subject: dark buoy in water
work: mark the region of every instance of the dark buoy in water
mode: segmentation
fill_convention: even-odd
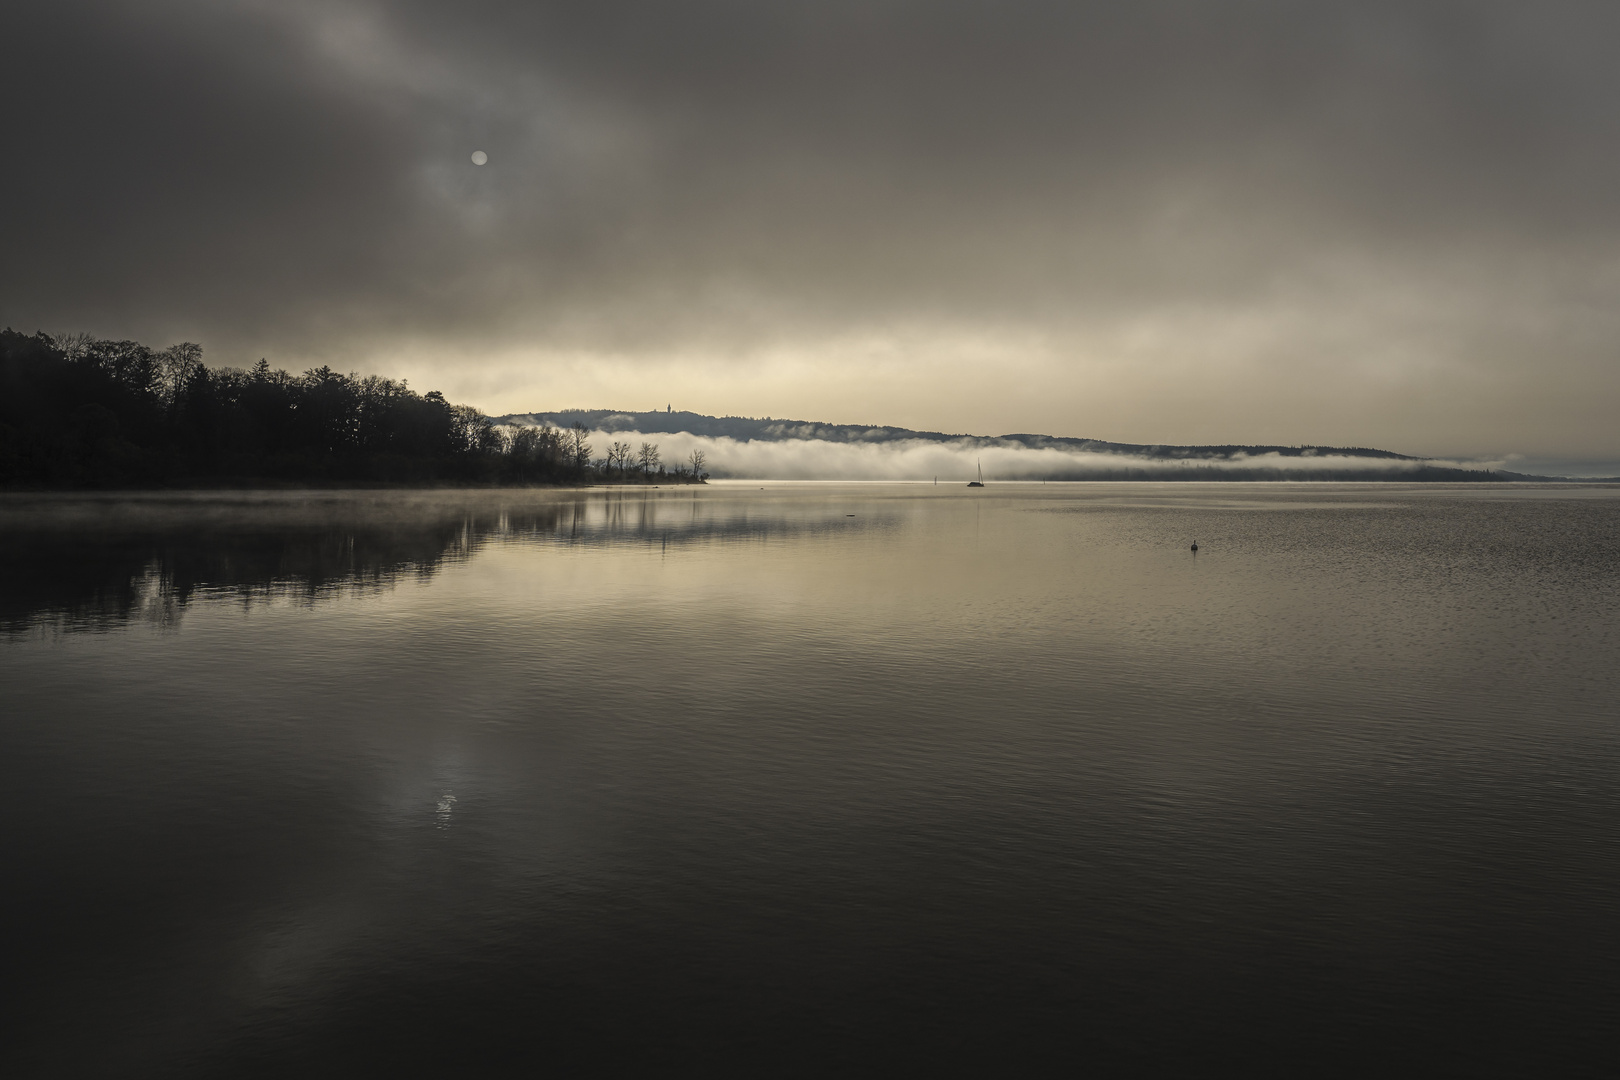
[[[1198,544],[1195,539],[1191,545],[1191,552],[1196,553],[1199,549]]]

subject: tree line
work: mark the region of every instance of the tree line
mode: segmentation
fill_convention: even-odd
[[[699,482],[707,476],[701,451],[671,468],[662,463],[657,444],[643,443],[637,450],[616,441],[598,461],[582,426],[507,428],[499,425],[472,406],[451,404],[436,390],[421,395],[399,380],[340,373],[325,366],[294,375],[261,361],[250,370],[206,367],[200,346],[188,343],[158,350],[130,341],[105,341],[82,335],[25,334],[0,330],[0,487],[117,487],[204,482],[535,484]]]

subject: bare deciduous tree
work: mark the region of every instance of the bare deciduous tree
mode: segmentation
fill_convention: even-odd
[[[637,455],[637,461],[641,468],[645,478],[650,476],[651,470],[660,464],[660,455],[657,445],[649,442],[643,442]]]
[[[97,343],[95,338],[87,332],[79,331],[55,336],[50,339],[54,346],[70,359],[77,360],[89,354]]]
[[[586,440],[586,430],[581,423],[576,422],[570,429],[568,433],[569,452],[572,465],[577,469],[585,469],[590,465],[591,446]]]
[[[179,396],[180,391],[202,365],[202,347],[194,343],[181,343],[156,354],[159,388],[165,403],[172,406]]]
[[[690,465],[692,478],[695,480],[701,479],[703,469],[706,464],[706,455],[703,450],[695,449],[691,452],[688,460]]]

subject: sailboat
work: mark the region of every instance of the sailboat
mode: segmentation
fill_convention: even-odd
[[[980,461],[978,465],[978,480],[969,482],[967,486],[970,487],[979,487],[981,488],[985,486],[982,479],[982,461]]]

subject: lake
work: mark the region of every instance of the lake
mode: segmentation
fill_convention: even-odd
[[[3,927],[9,1001],[0,1066],[8,1076],[466,1075],[691,1067],[821,1075],[831,1071],[1278,1071],[1328,1066],[1448,1073],[1600,1075],[1620,1064],[1620,488],[1345,484],[727,484],[655,490],[251,493],[0,497],[0,754],[7,794]]]

